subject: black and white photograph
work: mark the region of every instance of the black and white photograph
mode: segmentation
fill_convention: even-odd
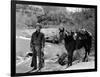
[[[85,7],[85,5],[83,6],[72,6],[69,4],[64,4],[64,6],[60,5],[60,4],[55,6],[57,3],[50,5],[49,2],[47,6],[46,3],[42,5],[42,3],[40,2],[36,4],[36,1],[35,3],[33,2],[29,4],[24,4],[24,2],[22,3],[17,3],[16,2],[15,7],[15,26],[15,51],[12,52],[15,52],[15,68],[16,74],[31,74],[47,72],[64,72],[82,70],[94,70],[96,69],[97,55],[97,50],[96,46],[97,42],[96,27],[97,29],[96,16],[96,10],[97,12],[96,6],[89,6],[89,5]]]

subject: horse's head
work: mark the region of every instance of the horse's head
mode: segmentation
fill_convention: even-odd
[[[74,32],[70,32],[66,30],[66,31],[60,33],[59,31],[60,39],[60,41],[65,40],[72,40],[73,38]]]
[[[63,42],[61,41],[64,40],[65,36],[66,32],[65,34],[65,29],[63,28],[59,28],[59,42]]]
[[[63,28],[59,28],[59,42],[61,43],[66,37],[70,35],[70,32],[69,32]]]

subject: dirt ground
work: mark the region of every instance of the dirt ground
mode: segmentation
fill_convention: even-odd
[[[67,51],[64,46],[65,45],[60,45],[49,43],[45,43],[44,54],[45,54],[44,58],[45,56],[45,64],[44,68],[41,69],[42,72],[47,71],[54,71],[69,70],[84,69],[93,69],[95,67],[94,60],[95,62],[94,56],[90,56],[89,58],[89,62],[81,62],[80,60],[80,62],[76,60],[77,61],[74,61],[72,66],[68,68],[66,68],[67,65],[62,66],[57,63],[56,64],[57,59],[58,59],[56,55],[58,54],[60,55],[65,52],[66,54],[67,52]],[[32,52],[30,50],[30,38],[32,31],[26,30],[22,31],[17,31],[16,34],[17,32],[16,36],[17,34],[16,39],[16,73],[25,73],[31,70],[32,68],[30,66],[31,61],[31,57],[27,58],[25,58],[25,57],[28,52]],[[84,53],[83,50],[84,52],[83,48],[82,50],[78,50],[83,53]],[[48,32],[47,30],[46,34]]]
[[[62,55],[61,54],[64,52],[68,53],[67,52],[64,47],[64,46],[47,43],[46,44],[46,45],[44,49],[45,57],[45,65],[43,69],[41,70],[42,72],[45,71],[53,71],[68,70],[81,69],[85,69],[94,68],[94,57],[90,57],[89,60],[90,58],[89,62],[84,62],[86,63],[80,62],[79,63],[76,61],[73,62],[73,66],[70,67],[66,69],[66,66],[68,65],[62,66],[57,63],[56,64],[57,59],[58,59],[56,55],[58,54]],[[18,50],[20,51],[18,52],[17,52],[17,56],[21,56],[17,58],[19,59],[15,61],[17,61],[16,68],[16,73],[24,73],[29,71],[33,68],[30,67],[31,61],[31,57],[29,58],[25,58],[25,56],[29,48],[28,45],[30,41],[28,40],[18,39],[17,42],[18,43],[18,41],[20,41],[22,42],[19,42],[20,44],[17,44],[17,51]],[[92,65],[89,65],[90,64]]]

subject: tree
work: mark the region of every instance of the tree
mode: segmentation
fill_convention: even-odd
[[[93,35],[94,37],[95,33],[95,10],[91,8],[83,8],[81,12],[76,12],[72,14],[73,20],[74,18],[74,23],[77,24],[78,28],[84,28],[91,32]]]

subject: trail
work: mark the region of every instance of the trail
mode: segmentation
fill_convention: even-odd
[[[67,65],[62,66],[57,63],[56,62],[57,59],[52,59],[54,60],[47,59],[49,60],[45,60],[45,64],[44,68],[41,69],[41,72],[48,71],[57,71],[66,70],[64,71],[69,70],[73,70],[86,69],[94,69],[95,65],[94,60],[90,60],[89,62],[82,62],[74,61],[72,66],[69,67],[67,68],[66,69]],[[16,66],[16,70],[17,68],[16,72],[19,73],[25,73],[33,69],[30,67],[31,59],[31,58],[28,59],[21,63],[17,65]],[[33,74],[35,71],[32,71]]]
[[[56,62],[57,58],[56,57],[57,54],[61,54],[62,52],[66,52],[65,48],[63,47],[65,46],[60,46],[55,44],[47,43],[46,44],[46,45],[44,49],[45,59],[45,64],[44,68],[41,69],[42,72],[47,71],[57,71],[66,70],[70,70],[85,69],[93,69],[95,67],[94,60],[95,62],[94,57],[95,56],[93,56],[89,58],[89,62],[79,62],[79,63],[75,60],[73,63],[73,65],[67,68],[66,67],[67,65],[62,66],[57,63]],[[16,73],[25,73],[33,69],[32,68],[31,66],[30,68],[31,61],[31,57],[24,59],[24,58],[23,56],[21,60],[20,58],[22,57],[20,55],[22,54],[24,57],[28,51],[29,52],[30,47],[29,46],[30,42],[30,38],[18,37],[17,36],[16,42],[17,40],[16,45],[16,53],[17,55],[15,56],[19,56],[21,57],[17,59],[19,60],[18,63],[16,65]],[[82,51],[84,50],[79,50]],[[34,72],[33,70],[32,72]]]

